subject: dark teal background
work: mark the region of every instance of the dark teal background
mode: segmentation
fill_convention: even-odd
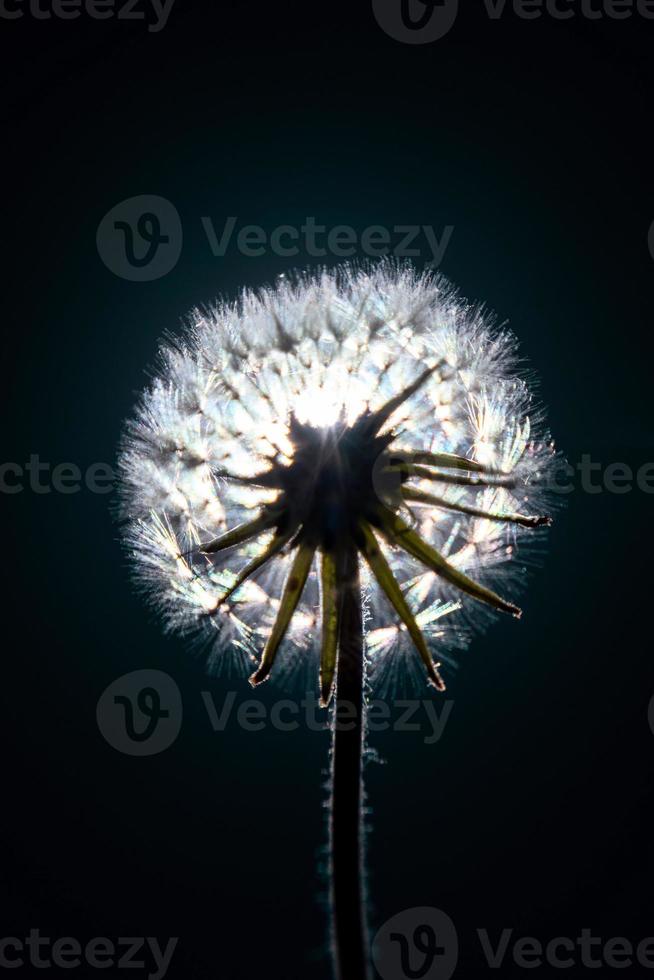
[[[160,337],[196,304],[271,280],[291,264],[280,257],[211,256],[200,222],[202,215],[273,227],[314,217],[321,224],[455,226],[441,269],[472,299],[482,299],[513,327],[538,375],[552,430],[569,459],[638,465],[652,460],[652,273],[647,235],[653,216],[651,133],[653,21],[488,20],[480,5],[466,4],[450,34],[431,46],[400,45],[380,31],[368,4],[212,5],[178,0],[166,29],[153,35],[138,23],[0,21],[3,151],[4,460],[26,462],[31,452],[52,463],[114,462],[116,442]],[[180,936],[169,977],[290,980],[327,976],[324,882],[326,736],[314,734],[211,732],[199,691],[212,690],[219,703],[235,682],[209,680],[182,640],[166,637],[131,587],[107,496],[39,494],[4,496],[4,762],[2,935],[99,936]],[[420,734],[377,735],[371,743],[388,764],[367,769],[370,816],[369,869],[373,927],[404,908],[434,904],[454,918],[463,950],[458,976],[487,976],[473,932],[478,926],[548,939],[590,927],[603,938],[654,936],[651,893],[654,739],[646,715],[653,692],[650,533],[654,498],[641,492],[591,495],[576,489],[551,532],[547,557],[526,592],[522,622],[500,621],[471,645],[448,689],[455,706],[441,743],[426,747]],[[167,670],[181,687],[186,717],[174,747],[148,760],[121,756],[102,739],[95,722],[96,700],[115,677],[144,666]],[[137,194],[159,194],[176,204],[185,229],[184,252],[172,273],[154,283],[133,283],[114,277],[97,256],[95,230],[110,207]],[[268,686],[259,696],[270,704],[279,694]]]

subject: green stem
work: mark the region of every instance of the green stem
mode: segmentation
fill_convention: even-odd
[[[337,980],[369,980],[369,944],[365,911],[362,758],[364,739],[364,648],[361,596],[357,548],[353,544],[340,554],[338,566],[340,613],[332,760],[332,792],[330,828],[334,965]]]

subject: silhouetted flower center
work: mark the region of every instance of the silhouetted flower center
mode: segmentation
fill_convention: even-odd
[[[370,415],[362,415],[352,427],[340,424],[327,428],[315,428],[292,420],[290,424],[291,440],[296,450],[290,466],[275,465],[270,476],[283,492],[277,504],[283,509],[278,527],[283,531],[290,526],[302,525],[301,538],[324,550],[335,550],[349,539],[359,540],[359,527],[362,520],[377,524],[376,511],[379,505],[379,476],[389,459],[386,449],[393,436],[374,436],[369,431]]]

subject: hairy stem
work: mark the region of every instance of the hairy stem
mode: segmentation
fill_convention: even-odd
[[[339,584],[339,633],[333,737],[331,822],[330,827],[334,966],[337,980],[368,980],[368,935],[365,910],[363,817],[362,754],[364,739],[364,668],[362,611],[357,548],[352,544],[339,555],[338,566]]]

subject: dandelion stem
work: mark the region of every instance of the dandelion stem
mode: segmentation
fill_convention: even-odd
[[[339,555],[339,636],[333,733],[331,818],[330,822],[332,929],[335,973],[337,980],[368,980],[368,936],[365,912],[364,873],[362,754],[364,739],[364,668],[362,610],[357,549],[352,541]]]

